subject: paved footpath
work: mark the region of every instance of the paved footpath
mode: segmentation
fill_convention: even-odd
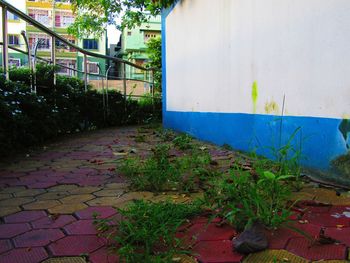
[[[22,155],[8,162],[0,164],[0,263],[81,263],[85,262],[100,263],[117,263],[119,258],[107,251],[107,240],[97,236],[93,223],[93,214],[97,212],[101,218],[119,218],[115,208],[122,207],[132,200],[139,199],[161,200],[165,196],[156,196],[148,192],[128,192],[126,181],[115,172],[116,160],[124,157],[127,153],[145,155],[149,153],[152,145],[158,142],[152,131],[146,134],[148,143],[140,142],[136,144],[137,127],[129,127],[103,130],[69,137],[29,155]],[[337,244],[319,245],[310,243],[303,235],[284,229],[269,233],[270,249],[263,252],[246,256],[233,251],[231,239],[237,234],[230,226],[217,227],[215,220],[208,226],[205,218],[196,218],[179,232],[178,236],[185,240],[191,240],[195,257],[202,262],[219,262],[223,263],[238,262],[307,262],[321,260],[334,260],[328,262],[346,262],[350,238],[350,197],[344,194],[338,197],[332,189],[305,187],[302,191],[294,195],[294,199],[312,200],[331,204],[327,206],[318,206],[311,202],[301,204],[292,218],[299,228],[313,236],[318,236],[322,228],[325,234],[338,240]],[[223,168],[228,168],[234,160],[234,153],[208,145],[212,155]],[[189,197],[169,195],[175,200],[180,201]],[[182,262],[196,262],[193,260],[187,259]]]

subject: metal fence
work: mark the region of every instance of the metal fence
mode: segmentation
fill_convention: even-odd
[[[132,81],[142,83],[149,87],[147,92],[154,100],[154,72],[158,69],[143,67],[122,59],[105,55],[92,52],[84,49],[76,45],[57,33],[43,25],[29,16],[3,0],[0,0],[0,6],[2,9],[2,42],[0,42],[2,46],[2,63],[3,73],[8,81],[9,79],[9,49],[26,55],[28,60],[28,66],[32,72],[33,79],[31,86],[33,92],[36,92],[36,86],[35,75],[36,63],[40,61],[48,63],[61,69],[65,69],[82,78],[85,84],[85,90],[88,90],[89,76],[100,81],[104,103],[108,103],[109,84],[114,80],[122,82],[122,93],[125,99],[128,97],[143,97],[144,94],[133,95],[132,93],[127,94],[128,82]],[[50,55],[50,59],[37,56],[37,52],[41,45],[40,41],[36,42],[32,48],[30,47],[28,37],[25,31],[21,31],[21,37],[23,37],[25,45],[25,51],[13,46],[9,45],[8,38],[8,12],[12,13],[29,24],[34,27],[42,33],[47,35],[51,40],[51,47],[49,47]],[[83,70],[78,70],[77,68],[64,65],[57,62],[56,52],[58,48],[57,43],[74,50],[83,57]],[[96,58],[103,59],[106,63],[111,62],[118,63],[120,67],[119,73],[114,76],[109,75],[110,66],[104,70],[100,67],[97,73],[90,73],[88,69],[89,59]],[[137,78],[130,78],[127,73],[127,68],[143,72],[143,79]],[[55,71],[54,84],[56,83],[56,73]]]

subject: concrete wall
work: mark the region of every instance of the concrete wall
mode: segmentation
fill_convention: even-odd
[[[215,0],[181,0],[173,9],[165,11],[163,15],[164,63],[164,95],[166,99],[164,106],[164,125],[189,132],[197,137],[215,142],[219,144],[228,143],[234,147],[243,150],[257,149],[262,154],[269,155],[265,147],[275,146],[286,141],[296,129],[301,128],[297,144],[301,146],[305,155],[304,165],[325,169],[330,168],[330,161],[340,155],[347,153],[348,149],[350,126],[348,119],[350,115],[350,34],[350,0]],[[285,115],[281,123],[280,115]]]

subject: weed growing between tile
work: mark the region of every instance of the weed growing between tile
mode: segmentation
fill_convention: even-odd
[[[125,208],[118,210],[124,220],[117,222],[115,226],[110,220],[95,220],[96,226],[100,233],[111,239],[117,243],[117,252],[122,262],[172,262],[175,255],[191,253],[181,248],[181,241],[174,237],[179,226],[186,222],[186,219],[195,215],[201,211],[201,202],[195,202],[188,204],[176,204],[169,202],[152,203],[147,201],[139,200],[131,204]]]
[[[139,201],[120,211],[124,219],[113,227],[105,221],[98,221],[97,226],[100,231],[109,233],[109,237],[118,244],[118,254],[127,262],[171,262],[172,256],[184,252],[178,249],[178,241],[174,238],[177,228],[189,217],[199,213],[203,209],[210,209],[213,218],[218,217],[222,218],[222,223],[228,223],[237,229],[241,231],[255,222],[260,222],[266,227],[275,229],[287,222],[291,215],[291,205],[289,201],[293,189],[299,189],[301,185],[299,161],[300,153],[291,146],[292,137],[287,145],[274,150],[277,157],[275,162],[260,157],[255,154],[247,156],[232,153],[235,157],[224,170],[220,165],[218,156],[211,156],[208,149],[194,141],[190,136],[182,134],[178,135],[168,130],[157,129],[153,133],[158,143],[153,147],[150,155],[139,157],[127,157],[118,163],[118,171],[129,179],[132,191],[150,191],[159,194],[164,192],[173,191],[184,193],[195,192],[204,192],[204,200],[196,201],[192,204],[177,204],[173,202],[150,203],[143,201]],[[138,135],[134,136],[136,142],[144,143],[148,140],[147,129],[138,129]]]

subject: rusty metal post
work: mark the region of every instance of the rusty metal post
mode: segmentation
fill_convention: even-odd
[[[6,80],[9,80],[9,76],[8,57],[8,35],[7,12],[7,8],[6,6],[2,6],[2,23],[3,41],[3,62],[2,60],[4,74],[6,78]]]
[[[88,68],[87,64],[88,66],[87,56],[88,55],[84,54],[83,62],[84,66],[84,80],[85,88],[85,92],[87,92],[88,79],[87,74]]]
[[[53,77],[53,85],[56,85],[56,67],[55,69],[56,63],[56,42],[55,42],[56,40],[54,36],[52,36],[51,39],[52,44],[51,45],[51,62],[54,68]]]
[[[127,89],[126,74],[126,65],[127,64],[123,63],[123,87],[124,99],[125,111],[126,113],[127,105]]]

